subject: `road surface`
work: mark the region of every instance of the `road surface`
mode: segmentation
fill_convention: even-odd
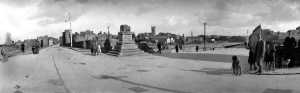
[[[99,56],[91,56],[86,50],[76,51],[66,48],[55,46],[41,50],[39,55],[30,54],[11,57],[8,62],[2,63],[0,65],[1,70],[0,77],[0,93],[299,93],[300,76],[296,74],[294,75],[251,75],[247,74],[240,76],[232,76],[230,69],[231,63],[181,59],[177,59],[150,55],[146,55],[123,57],[115,57],[102,54]]]

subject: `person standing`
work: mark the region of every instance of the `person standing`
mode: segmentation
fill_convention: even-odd
[[[25,50],[25,44],[23,42],[21,45],[21,50],[24,54]]]
[[[257,41],[256,49],[255,54],[256,52],[255,57],[256,55],[255,60],[255,64],[257,68],[256,72],[257,74],[261,74],[263,69],[262,66],[264,64],[265,52],[265,44],[266,46],[264,39],[263,41],[260,37],[258,43]]]
[[[180,46],[176,45],[175,46],[176,53],[180,52],[179,51],[179,47]]]
[[[197,45],[195,49],[196,49],[196,52],[200,51],[199,50],[199,46]]]
[[[8,61],[8,57],[6,47],[4,45],[2,48],[1,46],[0,53],[1,55],[3,59],[2,58],[3,62],[4,62]]]
[[[161,42],[158,42],[157,44],[158,52],[161,54],[162,47]]]
[[[98,44],[97,50],[97,54],[98,56],[101,52],[101,46],[102,45]]]
[[[265,59],[264,59],[266,63],[267,70],[271,70],[274,71],[275,69],[275,53],[276,49],[275,51],[275,45],[273,41],[267,41],[266,44],[266,50]]]

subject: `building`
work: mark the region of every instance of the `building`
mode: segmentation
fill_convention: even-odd
[[[155,36],[156,34],[156,27],[155,26],[151,26],[151,32],[152,36]]]
[[[131,29],[129,25],[125,24],[124,24],[120,26],[120,30],[121,32],[126,31],[131,31]]]
[[[67,30],[64,30],[62,37],[62,46],[71,46],[71,31],[73,30],[69,29],[65,29]]]
[[[185,43],[188,44],[198,44],[203,42],[203,37],[199,36],[194,36],[196,37],[190,36],[189,37],[185,37]]]
[[[288,30],[287,32],[287,36],[289,31],[291,33],[291,37],[292,36],[297,40],[299,40],[300,38],[300,28],[298,28],[295,30]],[[299,30],[297,30],[297,29],[298,29]]]
[[[149,40],[150,38],[154,38],[156,35],[156,27],[155,26],[151,26],[151,32],[149,33],[145,32],[147,33],[140,33],[137,35],[137,39],[140,40]]]
[[[100,45],[102,46],[100,47],[104,47],[104,43],[107,38],[109,38],[111,40],[111,44],[112,46],[116,44],[116,36],[112,35],[108,35],[110,34],[103,32],[105,33],[100,32],[97,34],[90,30],[86,30],[81,32],[76,32],[72,35],[73,41],[73,47],[84,48],[88,49],[92,47],[92,43],[95,42]],[[129,28],[127,27],[123,27],[124,30],[126,30]]]
[[[36,39],[40,42],[40,47],[48,47],[49,45],[49,38],[46,34],[45,36],[41,36]]]
[[[73,37],[72,36],[73,40],[72,38],[73,42],[73,47],[84,48],[91,48],[91,44],[93,39],[97,36],[96,35],[93,31],[89,30],[85,30],[87,31],[79,32],[81,33],[76,32],[72,35]]]

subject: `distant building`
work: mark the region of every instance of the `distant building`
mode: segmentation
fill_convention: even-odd
[[[41,36],[36,39],[40,42],[40,47],[48,47],[49,45],[49,38],[46,34],[46,36]]]
[[[189,37],[185,37],[185,43],[190,44],[198,44],[203,42],[203,37],[199,36],[194,36],[196,37],[191,36]]]
[[[109,36],[110,41],[111,39],[111,45],[115,45],[116,42],[114,38],[117,38],[113,36],[115,35],[108,35],[108,33],[104,33],[100,32],[97,34],[90,30],[85,30],[87,31],[78,32],[80,33],[76,32],[72,35],[73,37],[73,46],[76,47],[80,48],[84,48],[88,49],[91,48],[93,40],[95,40],[97,43],[98,44],[102,46],[102,47],[104,46],[104,42],[108,37]],[[124,27],[123,30],[128,30],[128,27]]]
[[[6,38],[5,43],[7,45],[12,45],[14,43],[11,37],[11,33],[7,32],[6,34]]]
[[[137,39],[140,40],[149,40],[150,38],[154,38],[156,35],[156,27],[155,26],[151,26],[151,32],[149,33],[145,32],[147,33],[140,33],[137,35]]]
[[[149,40],[152,36],[153,38],[152,33],[140,33],[137,35],[137,39],[140,40]]]
[[[64,31],[62,37],[62,46],[71,46],[71,31],[73,30],[67,29],[65,30]]]
[[[124,31],[130,31],[131,29],[129,25],[124,24],[120,26],[120,30],[121,32]]]
[[[298,30],[288,30],[286,34],[288,35],[288,32],[291,32],[291,35],[297,40],[299,40],[300,38],[300,29],[298,27]]]
[[[36,40],[37,39],[26,39],[25,38],[24,43],[26,49],[31,49],[34,44]]]
[[[152,36],[155,36],[156,34],[156,27],[155,26],[151,26],[151,32]]]
[[[72,38],[73,42],[73,46],[75,47],[82,48],[89,48],[91,47],[91,43],[93,42],[91,42],[96,36],[96,35],[93,31],[89,30],[85,30],[87,31],[79,32],[81,33],[76,32],[72,35],[73,37],[72,36],[73,40]]]

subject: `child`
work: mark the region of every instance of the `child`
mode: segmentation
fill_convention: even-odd
[[[241,75],[241,69],[240,62],[237,56],[232,56],[232,62],[233,60],[232,65],[233,74],[237,76],[240,75]]]
[[[101,45],[98,45],[97,50],[97,54],[98,56],[101,52]]]

